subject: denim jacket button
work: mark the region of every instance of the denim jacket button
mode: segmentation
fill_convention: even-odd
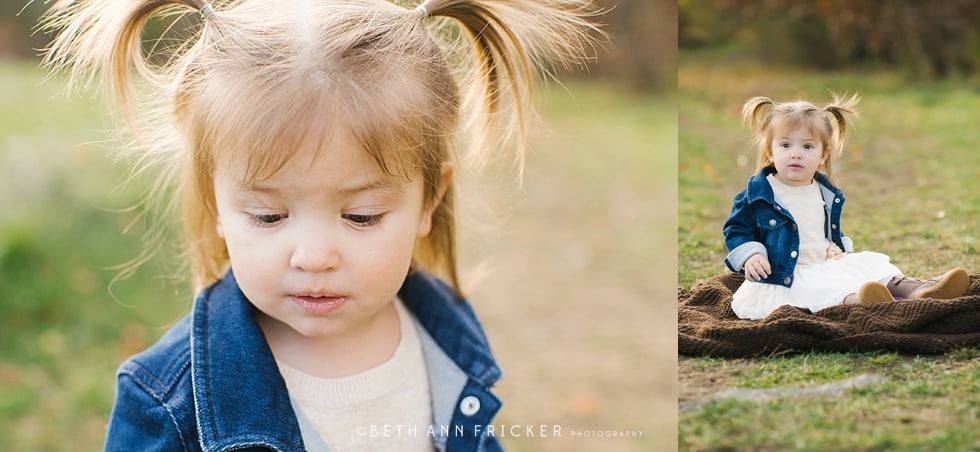
[[[837,225],[836,224],[832,224],[832,229],[837,229]]]
[[[784,281],[784,284],[789,284],[791,282],[791,278],[789,277],[785,277],[783,281]]]
[[[835,198],[835,202],[834,200],[835,203],[840,203],[841,199],[840,201],[840,198]]]
[[[775,219],[770,219],[768,223],[770,227],[772,227],[776,226],[777,222]]]
[[[794,250],[794,251],[791,252],[791,258],[796,258],[798,254],[798,252]]]
[[[464,398],[463,399],[460,404],[460,410],[464,416],[472,416],[478,412],[480,408],[480,400],[476,397],[471,395]]]

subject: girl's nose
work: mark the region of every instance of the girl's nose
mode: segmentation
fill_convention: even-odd
[[[290,265],[294,270],[308,272],[321,272],[333,270],[339,267],[341,259],[338,251],[328,238],[321,236],[319,237],[309,237],[297,241],[290,260]]]

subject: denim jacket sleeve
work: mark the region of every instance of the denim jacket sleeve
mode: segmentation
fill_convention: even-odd
[[[150,389],[123,368],[119,373],[116,398],[110,419],[105,446],[105,451],[160,450],[185,450],[173,413],[158,398],[151,394]]]
[[[726,266],[732,271],[737,272],[741,271],[746,260],[754,254],[761,254],[769,258],[764,244],[758,240],[758,232],[752,214],[747,194],[744,190],[734,198],[731,213],[723,228],[726,246],[729,252],[725,260]]]

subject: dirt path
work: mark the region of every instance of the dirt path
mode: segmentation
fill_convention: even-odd
[[[615,133],[593,126],[600,119],[617,124],[636,121],[619,107],[607,109],[590,102],[590,109],[575,107],[576,114],[550,118],[549,133],[533,142],[535,151],[529,154],[523,188],[481,193],[488,204],[482,213],[469,214],[461,225],[461,256],[470,298],[481,319],[504,374],[496,390],[505,404],[496,421],[508,425],[561,425],[564,437],[506,439],[507,449],[542,451],[627,451],[672,450],[676,448],[676,423],[667,413],[676,413],[676,371],[672,365],[676,351],[676,193],[669,178],[652,179],[649,167],[676,167],[669,152],[650,154],[650,143],[675,140],[648,126],[661,116],[653,110],[646,128],[626,128]],[[574,429],[590,433],[641,432],[642,437],[568,437]],[[488,187],[509,187],[506,182],[492,181]],[[669,120],[676,115],[666,108],[662,115]]]
[[[925,361],[941,372],[953,372],[969,367],[975,367],[976,363],[968,359],[960,359],[950,355],[935,355],[927,356],[899,355],[895,360],[885,364],[873,364],[869,358],[857,356],[853,358],[854,369],[853,376],[827,385],[816,384],[803,387],[774,388],[761,390],[746,390],[738,388],[738,383],[745,371],[756,364],[757,360],[736,359],[711,362],[698,358],[680,356],[678,360],[678,379],[679,383],[678,402],[679,410],[682,414],[694,411],[713,398],[736,398],[748,400],[797,395],[823,395],[842,396],[841,389],[847,389],[856,385],[877,384],[895,375],[897,369]],[[760,391],[755,395],[746,393],[746,391]],[[854,381],[849,381],[855,378],[862,378]]]
[[[680,356],[678,360],[678,379],[679,385],[678,400],[679,404],[704,401],[719,392],[732,387],[746,366],[745,361],[740,359],[727,361],[723,365],[707,367],[702,365],[700,360],[684,356]]]

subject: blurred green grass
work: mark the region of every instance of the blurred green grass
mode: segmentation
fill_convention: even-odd
[[[109,284],[119,272],[113,268],[137,256],[142,245],[139,224],[123,235],[122,230],[135,222],[133,214],[118,211],[133,204],[134,195],[118,188],[123,173],[106,156],[109,147],[98,143],[105,140],[108,126],[102,105],[90,99],[70,101],[60,94],[63,86],[58,79],[43,83],[35,63],[0,63],[0,91],[5,103],[0,115],[0,199],[5,204],[0,216],[0,345],[0,448],[7,450],[91,450],[100,448],[114,387],[114,372],[121,360],[149,345],[189,307],[190,299],[174,284],[153,278],[166,274],[166,268],[152,262],[139,271],[137,277],[116,283],[109,293]]]
[[[764,401],[724,400],[713,402],[682,416],[679,431],[681,450],[751,449],[763,450],[976,450],[980,440],[975,428],[977,421],[978,390],[980,383],[976,348],[966,348],[959,351],[936,357],[910,357],[892,353],[809,353],[787,357],[763,357],[741,360],[721,360],[709,358],[692,358],[681,363],[681,375],[729,366],[736,388],[805,387],[838,381],[863,374],[873,374],[885,377],[883,382],[850,390],[844,396],[784,397]]]
[[[533,272],[500,277],[471,294],[507,376],[500,389],[506,403],[500,421],[518,425],[544,421],[582,428],[643,430],[646,436],[633,440],[508,438],[504,443],[516,450],[647,450],[677,443],[671,416],[662,416],[674,403],[676,375],[669,365],[654,377],[630,371],[635,362],[673,361],[673,347],[652,347],[653,340],[672,342],[675,333],[665,326],[661,335],[650,334],[646,320],[654,316],[672,323],[673,259],[664,259],[661,267],[647,265],[655,249],[674,251],[676,114],[670,99],[632,93],[613,84],[574,82],[567,90],[542,91],[540,112],[545,124],[535,133],[525,186],[501,216],[509,233],[466,242],[460,252],[474,262],[483,251],[531,267]],[[0,197],[6,208],[0,211],[0,410],[0,450],[99,450],[113,397],[115,369],[122,360],[148,346],[189,309],[193,294],[174,275],[174,265],[162,259],[150,260],[133,275],[110,286],[119,266],[140,255],[144,233],[133,212],[120,212],[137,201],[136,189],[119,188],[126,168],[110,161],[109,124],[99,99],[65,99],[60,78],[43,83],[34,62],[0,63],[0,93],[4,103],[0,118]],[[619,295],[607,314],[598,319],[587,303],[569,306],[568,302],[584,291]],[[582,363],[611,362],[615,367],[591,366],[576,374],[568,373],[569,362],[541,359],[545,355],[559,357],[576,356]],[[566,253],[572,246],[589,249],[590,263],[582,268],[554,253]],[[532,343],[548,351],[528,360]],[[657,404],[635,403],[638,391]],[[663,300],[654,308],[649,293]],[[531,315],[520,317],[520,309],[530,310]]]

